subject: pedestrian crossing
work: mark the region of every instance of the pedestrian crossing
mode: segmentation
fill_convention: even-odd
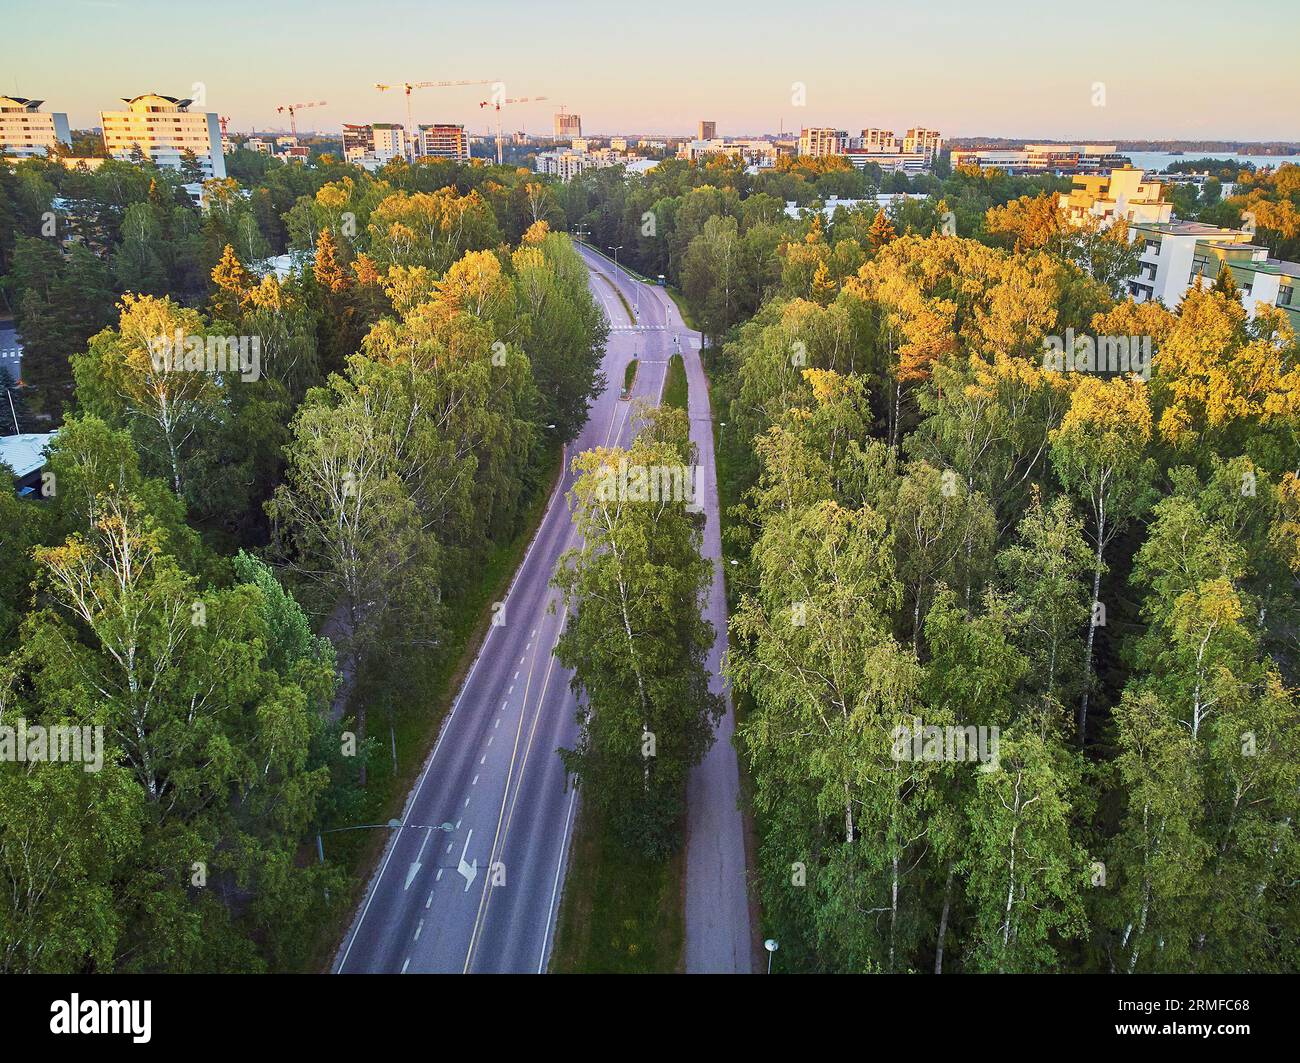
[[[664,331],[667,327],[662,324],[650,324],[648,325],[610,325],[610,331],[635,331],[639,332],[652,331]]]

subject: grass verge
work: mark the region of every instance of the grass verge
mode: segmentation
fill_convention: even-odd
[[[600,814],[583,802],[576,825],[550,969],[552,973],[608,973],[617,974],[674,973],[679,967],[684,937],[684,916],[681,893],[685,862],[684,849],[665,861],[648,860],[628,851],[610,831]]]
[[[687,300],[680,290],[667,285],[665,289],[676,305],[683,321],[689,328],[699,331],[699,327],[691,311]]]
[[[631,393],[636,376],[639,363],[637,359],[630,360],[625,369],[625,378],[621,398],[626,399]]]
[[[604,280],[618,297],[624,309],[628,319],[629,324],[636,325],[637,321],[633,308],[622,291],[612,280],[602,275],[602,280]]]
[[[683,359],[680,354],[674,354],[669,362],[662,400],[664,406],[686,410],[688,406],[688,383]]]

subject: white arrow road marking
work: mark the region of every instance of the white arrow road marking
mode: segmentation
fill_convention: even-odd
[[[408,889],[413,881],[422,865],[418,860],[411,864],[405,881],[404,890]]]
[[[475,858],[472,864],[467,864],[464,857],[473,834],[472,829],[467,833],[466,841],[458,865],[458,872],[466,879],[466,884],[464,892],[468,892],[469,889],[477,875],[477,859]]]

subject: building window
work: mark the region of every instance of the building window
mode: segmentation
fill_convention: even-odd
[[[1289,306],[1293,305],[1294,289],[1292,285],[1280,285],[1278,294],[1277,305],[1282,306]]]

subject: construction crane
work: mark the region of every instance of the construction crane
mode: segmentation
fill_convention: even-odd
[[[406,130],[408,135],[414,136],[412,113],[411,94],[413,89],[466,86],[493,85],[501,84],[496,80],[453,80],[449,81],[433,81],[405,82],[392,85],[381,83],[375,83],[374,88],[382,92],[401,87],[404,91],[406,102],[407,121]]]
[[[544,96],[498,99],[480,102],[479,107],[493,107],[496,113],[496,133],[497,165],[502,164],[501,106],[506,105],[545,101],[549,98]]]
[[[277,113],[283,113],[287,111],[290,117],[291,133],[296,137],[296,124],[295,115],[296,111],[322,106],[326,106],[326,101],[313,101],[313,102],[290,104],[276,107]]]

